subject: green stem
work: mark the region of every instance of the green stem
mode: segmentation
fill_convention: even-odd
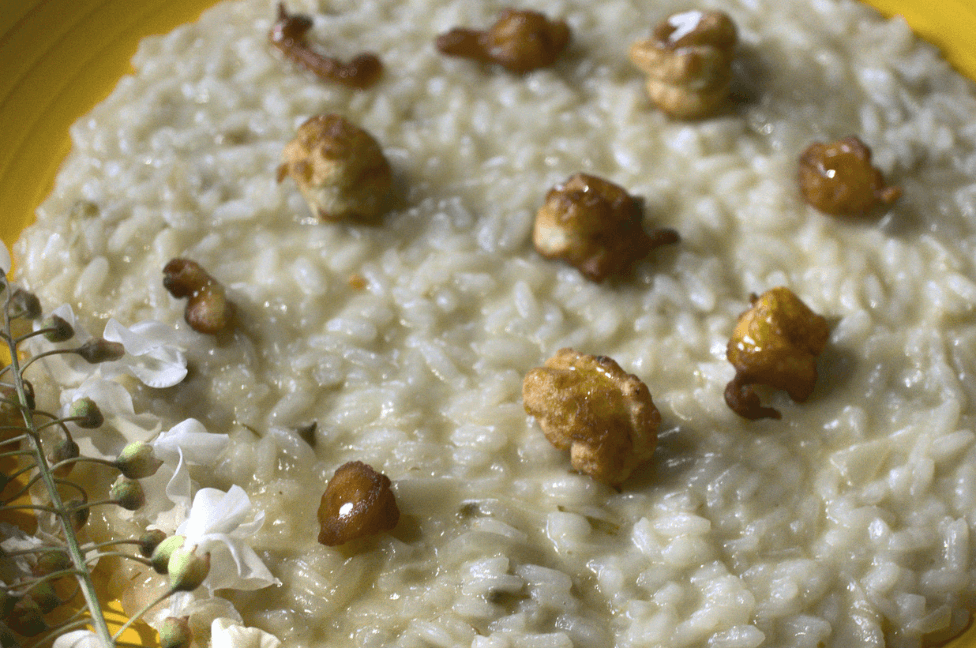
[[[33,547],[29,549],[5,552],[4,555],[8,557],[13,557],[25,555],[31,555],[51,553],[57,552],[62,550],[62,547],[55,545],[43,545],[41,546]]]
[[[28,492],[29,489],[41,479],[40,475],[35,475],[18,491],[5,501],[0,504],[6,506]],[[87,498],[87,492],[79,485],[67,480],[55,479],[58,484],[69,486],[78,490],[84,498]],[[19,471],[10,476],[11,480],[26,472],[33,470],[33,466]]]
[[[171,588],[152,601],[147,604],[135,614],[134,614],[119,629],[112,638],[113,641],[117,640],[128,628],[155,606],[162,602],[176,592],[176,590]]]
[[[53,506],[31,505],[9,505],[5,504],[4,506],[5,510],[28,510],[45,512],[55,514],[60,513],[61,509]]]
[[[21,410],[35,458],[53,508],[62,528],[69,555],[75,567],[80,572],[76,577],[91,615],[91,621],[95,633],[105,647],[113,646],[114,640],[105,621],[90,572],[71,522],[70,512],[66,510],[53,475],[50,470],[28,405],[29,401],[24,383],[23,372],[37,357],[30,360],[21,368],[16,345],[8,339],[8,346],[10,353],[10,367]],[[6,297],[3,309],[4,331],[8,333],[11,329],[9,306],[10,291],[6,290]],[[6,277],[0,283],[6,284]]]
[[[132,560],[148,567],[153,567],[153,562],[149,559],[134,555],[118,551],[119,552],[114,551],[112,552],[99,553],[99,558],[108,557],[117,557]]]
[[[33,456],[34,452],[27,450],[18,450],[16,451],[12,451],[0,453],[0,458],[12,457],[17,456]],[[22,436],[22,440],[27,438],[27,435]]]
[[[87,552],[98,550],[107,547],[122,545],[139,545],[142,543],[138,540],[126,539],[124,540],[113,540],[94,543],[88,543],[82,546],[82,549]]]
[[[71,349],[55,349],[44,352],[31,357],[23,366],[21,370],[14,370],[14,373],[20,374],[22,371],[26,371],[32,364],[44,358],[58,355],[62,355],[75,353],[79,352],[77,348]]]
[[[21,594],[26,594],[46,582],[56,580],[56,579],[72,575],[77,576],[80,572],[77,570],[65,570],[48,574],[42,577],[37,577],[35,580],[23,581],[17,584],[19,586],[23,585],[27,587]]]
[[[18,337],[14,341],[15,344],[19,344],[30,338],[39,336],[47,333],[56,331],[57,329],[50,327],[36,330]]]

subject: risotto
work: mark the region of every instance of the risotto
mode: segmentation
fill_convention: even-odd
[[[277,7],[268,1],[240,0],[216,6],[195,23],[141,44],[131,76],[72,130],[73,148],[53,191],[16,247],[22,281],[50,308],[67,301],[94,330],[110,316],[126,324],[150,318],[175,325],[190,362],[187,380],[163,391],[134,389],[134,412],[153,412],[170,426],[190,416],[232,440],[216,462],[193,473],[202,486],[241,486],[267,518],[252,544],[281,585],[228,596],[247,622],[295,646],[462,646],[501,648],[918,646],[961,632],[976,594],[976,555],[971,537],[976,518],[976,122],[976,92],[899,20],[885,21],[864,6],[843,0],[702,0],[697,7],[727,11],[739,29],[728,108],[700,121],[680,121],[654,109],[626,49],[675,8],[665,0],[535,0],[531,7],[566,22],[573,36],[553,66],[523,74],[438,53],[434,39],[454,26],[489,26],[505,5],[495,0],[293,0],[287,9],[315,16],[309,42],[343,59],[372,50],[384,63],[378,83],[360,90],[320,82],[268,46]],[[646,384],[662,417],[657,449],[618,489],[572,471],[567,453],[552,447],[522,405],[524,375],[564,347],[610,357]],[[533,220],[549,189],[579,171],[608,179],[644,200],[647,224],[677,230],[680,242],[655,249],[625,276],[596,284],[567,264],[543,258],[531,245]],[[725,348],[750,295],[787,286],[830,325],[815,390],[802,405],[779,392],[765,395],[783,419],[746,421],[727,407],[722,392],[735,374]],[[374,225],[319,222],[292,181],[275,178],[284,148],[306,118],[339,113],[376,137],[392,168],[392,204]],[[810,143],[854,134],[871,146],[875,164],[904,195],[882,215],[852,220],[824,215],[803,203],[796,181],[798,156]],[[356,552],[317,543],[316,507],[329,476],[347,461],[363,461],[390,478],[401,515],[397,527]],[[227,336],[201,336],[183,322],[183,303],[163,289],[162,268],[176,256],[195,260],[224,287],[236,310],[236,324]]]

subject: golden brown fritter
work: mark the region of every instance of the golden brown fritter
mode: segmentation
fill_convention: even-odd
[[[642,200],[631,196],[620,186],[594,176],[579,173],[547,192],[545,204],[538,210],[533,231],[533,242],[537,251],[546,258],[564,260],[580,270],[586,278],[599,283],[611,276],[625,274],[635,262],[645,257],[654,247],[678,241],[678,234],[672,229],[658,229],[646,233],[643,224],[644,213]]]
[[[392,182],[392,170],[377,141],[367,132],[337,114],[315,115],[300,126],[295,138],[286,145],[282,155],[283,161],[278,170],[278,182],[289,176],[294,180],[313,213],[327,221],[353,220],[371,222],[380,216],[387,206]]]
[[[655,27],[650,38],[635,42],[630,48],[629,55],[633,64],[647,75],[647,92],[654,103],[668,115],[683,119],[696,119],[709,116],[719,111],[728,98],[732,75],[731,66],[738,38],[736,27],[729,16],[719,11],[687,11],[671,15]]]
[[[794,401],[802,402],[808,399],[815,387],[817,376],[817,358],[823,350],[829,336],[829,328],[826,320],[814,312],[786,287],[776,287],[753,299],[751,307],[740,315],[727,347],[727,357],[736,370],[736,376],[728,385],[725,392],[726,401],[731,409],[747,419],[780,418],[778,410],[761,406],[758,395],[752,390],[751,385],[762,384],[780,390],[785,390]]]
[[[570,30],[565,22],[550,20],[539,12],[505,9],[495,23],[486,31],[463,28],[456,28],[438,36],[435,43],[437,50],[446,55],[471,59],[482,63],[497,64],[512,72],[520,74],[552,65],[567,46],[570,39]]]
[[[603,356],[584,355],[565,347],[546,362],[528,373],[523,381],[523,401],[526,411],[537,419],[547,439],[558,449],[569,449],[573,468],[602,482],[617,485],[624,481],[637,466],[651,458],[656,446],[660,415],[645,384],[636,376],[625,373],[613,359]]]

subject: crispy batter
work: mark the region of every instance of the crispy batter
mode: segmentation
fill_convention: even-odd
[[[660,415],[645,384],[636,376],[625,373],[613,359],[603,356],[584,355],[565,347],[538,368],[533,369],[526,375],[523,385],[523,400],[526,411],[537,419],[547,439],[557,448],[570,450],[572,467],[602,482],[617,485],[624,481],[638,465],[650,459],[656,446]]]
[[[646,87],[651,100],[662,110],[671,116],[683,119],[697,119],[715,114],[727,100],[732,77],[731,66],[737,42],[737,29],[729,16],[719,11],[687,11],[671,15],[655,27],[650,38],[633,43],[628,54],[635,66],[648,75]]]
[[[356,55],[348,64],[315,51],[304,38],[313,25],[311,18],[300,14],[288,14],[284,2],[278,5],[278,17],[269,34],[269,42],[285,56],[301,67],[312,72],[321,79],[359,89],[365,89],[376,83],[382,74],[383,65],[377,56],[369,52]]]
[[[234,306],[227,298],[224,288],[196,262],[185,258],[175,258],[168,262],[163,270],[164,275],[163,284],[173,297],[180,298],[189,297],[184,313],[185,319],[193,330],[206,334],[216,334],[230,327],[234,318]]]
[[[355,461],[343,464],[335,472],[322,496],[317,516],[320,527],[318,541],[327,546],[335,546],[393,529],[399,520],[400,513],[388,478],[363,462]]]
[[[752,300],[752,306],[740,316],[727,347],[727,357],[736,370],[736,375],[726,388],[725,396],[728,406],[746,419],[781,418],[776,409],[762,407],[751,385],[760,384],[786,391],[795,402],[805,402],[814,390],[817,378],[817,358],[824,348],[829,336],[829,327],[826,320],[814,312],[786,287],[777,287]]]
[[[552,65],[569,43],[570,30],[564,21],[551,21],[542,14],[534,11],[524,11],[505,9],[489,30],[485,31],[463,28],[456,28],[438,36],[434,45],[442,54],[471,59],[479,62],[497,64],[512,72],[520,74]]]
[[[850,136],[829,144],[814,143],[801,154],[799,161],[799,180],[801,191],[806,202],[822,212],[833,215],[854,216],[865,215],[879,206],[890,206],[901,196],[901,188],[886,186],[881,171],[871,165],[872,152],[857,136]]]
[[[289,175],[296,183],[312,212],[324,220],[332,221],[349,220],[372,221],[382,214],[387,205],[392,182],[392,170],[378,143],[369,133],[337,114],[315,115],[300,126],[294,139],[285,146],[282,156],[283,162],[278,169],[278,182]]]
[[[657,246],[678,242],[678,233],[670,229],[656,229],[648,233],[643,228],[643,200],[630,196],[622,187],[597,177],[580,173],[569,178],[565,183],[553,187],[547,194],[545,204],[538,210],[533,231],[533,242],[537,251],[546,258],[564,260],[580,270],[586,278],[599,283],[610,276],[625,274],[635,262],[643,258]]]

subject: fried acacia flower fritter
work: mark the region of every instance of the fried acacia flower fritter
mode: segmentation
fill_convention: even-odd
[[[850,136],[828,144],[818,142],[811,145],[799,157],[799,185],[805,201],[820,211],[831,215],[852,216],[863,216],[879,206],[889,206],[899,199],[903,191],[898,187],[886,186],[882,173],[871,164],[872,152],[857,136]]]
[[[570,39],[570,31],[566,22],[549,20],[545,15],[534,11],[506,9],[501,12],[499,19],[486,31],[464,28],[455,28],[438,36],[435,42],[436,49],[446,55],[470,59],[483,63],[496,64],[513,73],[521,74],[552,65],[567,46]]]
[[[523,401],[526,412],[537,419],[547,439],[558,449],[570,449],[571,463],[574,469],[609,485],[618,485],[631,475],[635,468],[652,457],[657,441],[657,433],[661,419],[647,386],[636,376],[625,373],[614,360],[608,357],[581,354],[570,348],[560,350],[542,366],[531,370],[525,377],[523,384]]]
[[[633,64],[647,75],[647,92],[654,103],[668,115],[683,119],[698,119],[716,113],[727,100],[732,78],[732,63],[738,39],[736,26],[728,15],[719,11],[702,11],[692,10],[671,15],[655,27],[650,38],[633,43],[629,51],[629,56]]]
[[[648,233],[643,227],[644,209],[642,200],[628,194],[622,187],[592,175],[578,173],[548,192],[543,206],[538,210],[533,229],[533,242],[537,251],[546,258],[563,260],[574,266],[590,281],[600,282],[611,276],[626,273],[635,262],[643,258],[657,246],[678,242],[678,233],[670,229],[656,229]]]
[[[369,133],[337,114],[312,116],[300,126],[294,139],[285,146],[282,155],[283,163],[278,167],[278,182],[289,176],[294,180],[313,213],[328,221],[354,220],[371,222],[381,215],[387,205],[392,184],[392,170],[378,143]]]
[[[164,276],[163,285],[174,298],[188,298],[184,314],[185,320],[194,331],[207,334],[216,334],[229,328],[234,320],[234,305],[227,299],[224,287],[196,262],[185,258],[176,258],[169,261],[163,269]]]
[[[382,63],[376,55],[368,52],[357,55],[347,63],[315,51],[306,41],[306,33],[314,26],[311,18],[302,14],[289,14],[283,1],[278,6],[278,16],[268,36],[269,43],[297,65],[313,73],[320,79],[358,89],[365,89],[375,84],[382,74],[383,68]]]
[[[321,499],[317,514],[320,530],[317,542],[327,546],[336,546],[391,530],[398,524],[400,514],[391,485],[390,479],[363,462],[353,461],[340,466],[329,481]]]
[[[829,336],[829,327],[826,319],[815,313],[788,288],[776,287],[752,299],[752,306],[740,315],[727,347],[727,357],[736,370],[735,378],[726,386],[725,397],[728,406],[739,415],[749,419],[780,418],[780,413],[773,408],[763,407],[751,385],[761,384],[786,391],[794,402],[805,402],[814,390],[817,378],[817,358],[823,350]]]

